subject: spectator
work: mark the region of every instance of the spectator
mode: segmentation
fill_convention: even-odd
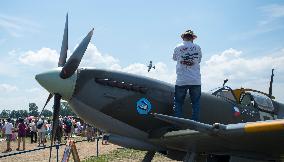
[[[71,120],[68,118],[67,117],[64,121],[64,126],[65,124],[64,128],[65,136],[65,141],[66,139],[69,140],[70,138],[72,124]]]
[[[48,120],[46,126],[47,130],[46,128],[46,133],[48,137],[51,137],[51,133],[52,127],[51,120]]]
[[[92,141],[92,139],[94,135],[94,129],[89,125],[87,125],[86,132],[87,140],[88,142]]]
[[[37,131],[36,124],[34,119],[32,119],[30,124],[29,125],[31,133],[31,143],[36,143],[37,141]]]
[[[11,120],[12,119],[8,118],[6,123],[5,124],[3,128],[3,130],[5,133],[7,144],[7,148],[4,152],[4,153],[12,151],[10,144],[12,134],[13,128],[13,124],[12,126]]]
[[[45,140],[46,126],[46,125],[43,119],[40,119],[37,123],[38,138],[38,147],[40,147],[41,143],[43,147],[45,147],[45,143],[44,145]]]
[[[25,123],[24,124],[24,119],[19,119],[19,123],[17,129],[18,127],[18,148],[15,150],[19,151],[20,149],[20,145],[22,139],[23,142],[23,150],[25,150],[25,140],[27,127]]]
[[[81,130],[82,130],[80,121],[78,120],[76,124],[77,130],[77,134],[78,136],[81,132]]]

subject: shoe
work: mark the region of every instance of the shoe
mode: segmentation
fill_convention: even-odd
[[[11,147],[8,151],[9,152],[11,152],[12,151]]]
[[[8,149],[4,151],[1,153],[6,153],[10,151]]]
[[[19,151],[21,149],[18,148],[15,150]]]

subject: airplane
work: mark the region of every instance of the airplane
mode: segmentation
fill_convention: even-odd
[[[148,71],[149,73],[152,68],[155,69],[155,66],[152,65],[152,61],[150,61],[148,67],[147,65],[148,69]]]
[[[59,60],[57,68],[38,74],[34,77],[50,94],[46,103],[54,96],[52,137],[51,146],[57,129],[61,99],[66,100],[77,115],[88,123],[93,125],[109,133],[108,138],[109,142],[128,148],[147,151],[143,161],[151,161],[157,151],[172,160],[195,161],[274,161],[280,161],[284,159],[284,104],[276,101],[272,94],[273,70],[270,83],[269,94],[255,90],[246,88],[232,89],[224,83],[222,87],[211,93],[202,92],[201,98],[200,121],[194,121],[187,118],[191,116],[191,104],[190,99],[187,95],[184,106],[183,113],[184,118],[179,118],[172,116],[173,110],[174,85],[161,81],[143,76],[110,70],[78,67],[93,34],[93,28],[86,36],[67,61],[68,37],[68,15],[67,15]]]

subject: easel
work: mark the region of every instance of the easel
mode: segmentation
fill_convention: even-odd
[[[68,162],[69,160],[70,154],[71,152],[74,160],[74,162],[80,162],[79,156],[76,148],[75,143],[73,140],[70,140],[66,146],[66,148],[65,148],[62,160],[62,162]]]

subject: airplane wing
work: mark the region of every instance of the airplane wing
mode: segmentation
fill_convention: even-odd
[[[231,124],[208,124],[202,123],[188,119],[179,118],[171,116],[160,114],[153,113],[153,116],[158,119],[172,124],[183,129],[176,131],[167,132],[159,139],[169,148],[183,150],[197,149],[200,152],[223,153],[247,157],[249,156],[253,158],[262,158],[272,156],[278,157],[280,155],[284,155],[283,147],[284,139],[284,119],[278,120],[264,121],[243,123]]]
[[[201,132],[202,133],[212,134],[216,135],[235,134],[240,134],[257,133],[261,133],[277,131],[284,131],[284,119],[278,120],[260,121],[256,122],[242,123],[223,125],[225,124],[216,123],[212,125],[199,122],[193,120],[175,117],[161,114],[159,114],[153,113],[154,117],[182,128],[185,128]]]

